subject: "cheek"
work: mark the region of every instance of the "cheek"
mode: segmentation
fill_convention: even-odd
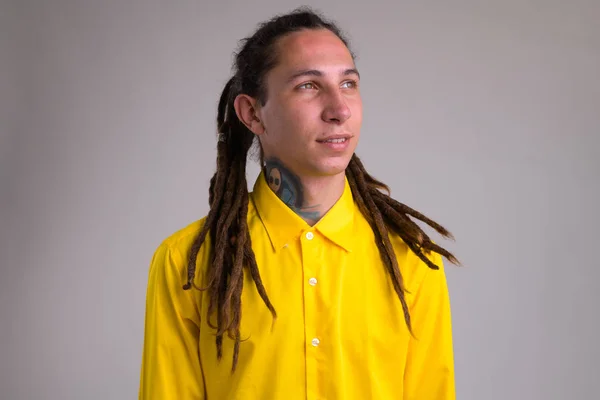
[[[353,119],[359,123],[362,121],[362,101],[360,97],[357,98],[349,103],[350,108]]]
[[[315,124],[315,119],[314,115],[311,110],[306,107],[298,107],[293,109],[290,122],[296,137],[299,138],[305,134],[311,131],[311,127]]]
[[[292,112],[293,122],[297,132],[301,132],[310,135],[321,134],[321,131],[324,127],[324,122],[322,119],[322,115],[325,107],[317,101],[306,101],[302,102],[300,101],[293,105]]]
[[[263,115],[263,122],[266,129],[266,134],[260,139],[269,145],[268,146],[272,148],[280,145],[284,140],[282,133],[284,131],[284,127],[287,125],[286,118],[280,106],[276,106],[272,104],[270,108]]]
[[[300,102],[295,102],[287,104],[279,109],[279,115],[275,118],[276,122],[278,140],[284,147],[295,146],[300,142],[304,142],[307,137],[314,135],[318,128],[320,120],[320,116],[318,108],[312,105]]]
[[[273,134],[279,135],[283,132],[287,131],[290,124],[296,124],[301,117],[296,106],[295,108],[294,104],[287,104],[284,100],[274,99],[274,103],[266,115],[265,123],[268,127],[268,130]]]

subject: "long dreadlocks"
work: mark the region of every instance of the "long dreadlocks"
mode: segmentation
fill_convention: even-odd
[[[237,367],[240,346],[241,296],[243,287],[244,267],[250,275],[262,300],[276,319],[276,312],[263,285],[253,250],[247,222],[249,194],[247,189],[246,168],[248,153],[256,137],[237,117],[234,107],[234,101],[237,95],[244,93],[257,98],[262,105],[266,104],[265,75],[277,63],[276,43],[279,38],[290,33],[305,29],[327,29],[338,36],[348,48],[348,43],[337,26],[309,9],[302,8],[286,15],[276,17],[262,24],[253,36],[242,40],[243,45],[235,60],[235,73],[225,86],[218,104],[217,127],[219,136],[217,148],[217,169],[210,182],[209,195],[210,209],[201,230],[193,243],[188,262],[188,282],[183,288],[188,291],[192,286],[200,290],[207,290],[209,296],[208,323],[216,332],[217,359],[221,359],[223,339],[225,332],[234,342],[232,372]],[[397,234],[418,257],[432,269],[439,269],[426,255],[432,251],[444,256],[453,263],[459,263],[450,252],[433,243],[429,237],[411,218],[424,222],[444,237],[451,238],[451,234],[441,226],[413,209],[391,198],[388,187],[368,174],[358,156],[354,154],[346,170],[353,197],[375,233],[376,241],[381,257],[402,306],[406,323],[412,333],[411,320],[405,297],[405,289],[401,272],[388,233],[390,229]],[[198,288],[194,282],[197,254],[209,233],[212,245],[206,288]],[[216,325],[210,320],[216,314]]]

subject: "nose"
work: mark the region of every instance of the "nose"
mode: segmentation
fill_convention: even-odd
[[[322,114],[322,119],[326,122],[341,124],[343,123],[351,117],[351,111],[346,102],[346,100],[343,95],[339,92],[332,92],[327,98],[327,102]]]

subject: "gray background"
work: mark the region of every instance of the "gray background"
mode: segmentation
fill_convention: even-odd
[[[600,267],[596,250],[600,220],[600,5],[598,1],[532,1],[516,0],[432,2],[319,1],[318,8],[337,20],[351,37],[363,79],[364,123],[358,151],[370,171],[392,187],[392,194],[449,227],[458,240],[446,245],[460,257],[466,267],[447,269],[453,309],[458,398],[463,400],[512,399],[599,399]],[[3,1],[0,10],[0,204],[0,399],[136,399],[142,346],[146,282],[150,256],[164,237],[207,213],[207,183],[215,167],[215,120],[217,99],[230,73],[230,65],[237,40],[251,33],[260,21],[299,5],[291,1],[214,2],[188,1]],[[258,168],[252,165],[250,183]]]

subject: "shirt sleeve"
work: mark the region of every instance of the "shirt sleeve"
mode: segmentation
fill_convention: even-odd
[[[407,356],[404,379],[404,400],[455,400],[454,368],[450,302],[445,272],[441,256],[432,252],[431,259],[436,265],[440,266],[440,270],[432,270],[425,266],[426,270],[421,283],[414,295],[410,310],[414,338],[410,339]]]
[[[150,267],[146,299],[145,329],[139,395],[139,400],[170,400],[205,399],[204,386],[199,355],[199,334],[200,320],[197,290],[182,290],[187,272],[187,266],[179,252],[164,243],[159,246],[154,255]]]

